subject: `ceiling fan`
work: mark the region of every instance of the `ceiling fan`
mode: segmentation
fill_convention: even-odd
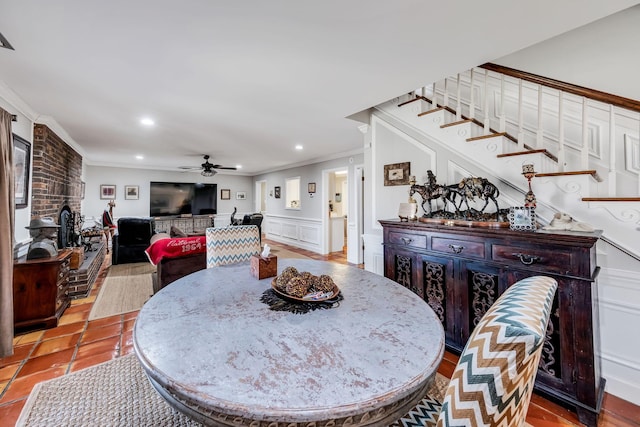
[[[237,167],[226,167],[219,164],[213,164],[209,162],[210,155],[203,155],[205,162],[199,167],[195,167],[181,166],[180,169],[189,170],[196,170],[201,169],[201,175],[209,177],[214,175],[217,173],[216,169],[227,170],[237,170]]]

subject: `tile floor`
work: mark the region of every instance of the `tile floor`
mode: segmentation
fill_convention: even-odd
[[[55,328],[32,332],[16,336],[14,340],[14,355],[0,360],[0,426],[7,427],[14,425],[34,385],[39,382],[57,377],[113,359],[133,352],[132,343],[132,330],[138,311],[113,316],[88,322],[89,313],[110,266],[110,259],[108,255],[88,298],[73,300],[70,307],[66,310]],[[535,427],[566,426],[576,426],[580,425],[572,412],[534,394],[527,421]],[[599,426],[623,427],[640,426],[640,408],[606,393],[604,407]],[[315,259],[346,263],[346,255],[339,252],[324,256],[264,239],[273,247],[282,246]],[[458,357],[448,352],[439,370],[442,374],[450,376]]]

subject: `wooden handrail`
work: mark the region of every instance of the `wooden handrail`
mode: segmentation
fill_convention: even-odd
[[[517,78],[564,92],[569,93],[627,109],[636,112],[640,112],[640,101],[635,100],[615,95],[557,80],[518,70],[512,68],[491,63],[486,63],[478,67],[487,70]]]

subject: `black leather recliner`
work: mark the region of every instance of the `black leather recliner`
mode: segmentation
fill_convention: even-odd
[[[154,233],[155,227],[154,218],[123,217],[118,220],[117,233],[113,236],[112,245],[112,265],[148,261],[145,251],[150,245],[150,239]]]
[[[251,214],[245,214],[243,218],[242,223],[238,225],[255,225],[258,227],[260,240],[261,243],[261,238],[262,234],[261,229],[261,224],[263,220],[263,215],[260,213],[255,213]]]

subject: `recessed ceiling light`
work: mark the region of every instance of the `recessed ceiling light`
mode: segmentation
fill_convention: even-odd
[[[154,120],[148,117],[145,117],[140,120],[140,122],[141,124],[147,126],[152,126],[155,124]]]
[[[136,155],[135,158],[139,160],[143,160],[144,158],[144,156],[140,155]]]
[[[239,165],[239,164],[235,166],[237,170],[238,169],[241,169],[242,167],[242,165]]]
[[[298,150],[302,150],[303,148],[303,146],[299,144],[295,146],[295,149]]]

